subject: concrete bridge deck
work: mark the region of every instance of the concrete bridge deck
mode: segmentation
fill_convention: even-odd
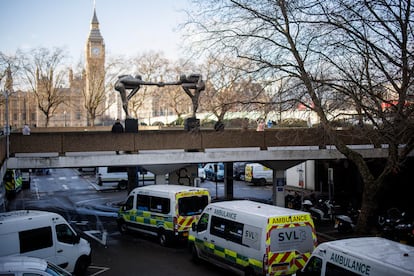
[[[28,136],[17,133],[10,133],[9,159],[7,156],[7,145],[5,136],[0,138],[0,157],[3,164],[7,158],[7,168],[44,168],[77,167],[118,165],[122,166],[137,165],[189,164],[212,162],[254,161],[298,161],[314,159],[336,159],[344,157],[332,146],[332,142],[320,128],[298,128],[272,129],[259,132],[254,130],[228,129],[223,131],[205,130],[193,131],[175,130],[147,130],[136,133],[123,133],[119,134],[105,131],[55,131],[51,128],[45,132],[37,131]],[[382,145],[382,140],[373,132],[368,134],[358,129],[337,130],[340,137],[345,143],[354,147],[368,158],[382,158],[387,156],[387,148]],[[116,155],[114,151],[119,151],[124,154]]]

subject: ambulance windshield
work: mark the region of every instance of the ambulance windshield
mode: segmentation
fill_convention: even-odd
[[[178,211],[180,216],[190,216],[197,215],[201,214],[205,207],[207,206],[208,202],[208,198],[207,194],[202,196],[197,196],[183,197],[178,199]]]

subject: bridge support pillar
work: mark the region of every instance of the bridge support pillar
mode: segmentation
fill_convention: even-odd
[[[155,184],[167,184],[166,179],[166,178],[165,174],[156,174],[155,177]]]
[[[127,168],[128,182],[128,193],[130,193],[133,189],[137,187],[137,168],[136,166],[132,166]]]
[[[233,162],[225,162],[224,165],[224,190],[225,198],[228,200],[232,200],[234,196],[233,176]]]
[[[273,170],[273,186],[272,201],[273,205],[275,205],[281,207],[285,207],[285,196],[286,176],[286,170]]]

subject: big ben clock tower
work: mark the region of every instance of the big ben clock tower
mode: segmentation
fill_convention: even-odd
[[[86,60],[85,104],[85,108],[87,109],[88,125],[93,125],[96,117],[104,108],[105,90],[105,44],[99,28],[99,23],[96,14],[96,9],[94,8],[90,31],[86,44],[85,52]],[[104,99],[99,102],[98,100],[98,106],[88,106],[88,104],[96,103],[98,99]]]

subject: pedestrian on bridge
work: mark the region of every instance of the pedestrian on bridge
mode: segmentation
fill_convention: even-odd
[[[25,124],[22,130],[22,134],[25,135],[30,135],[31,130],[29,126],[26,124]]]

